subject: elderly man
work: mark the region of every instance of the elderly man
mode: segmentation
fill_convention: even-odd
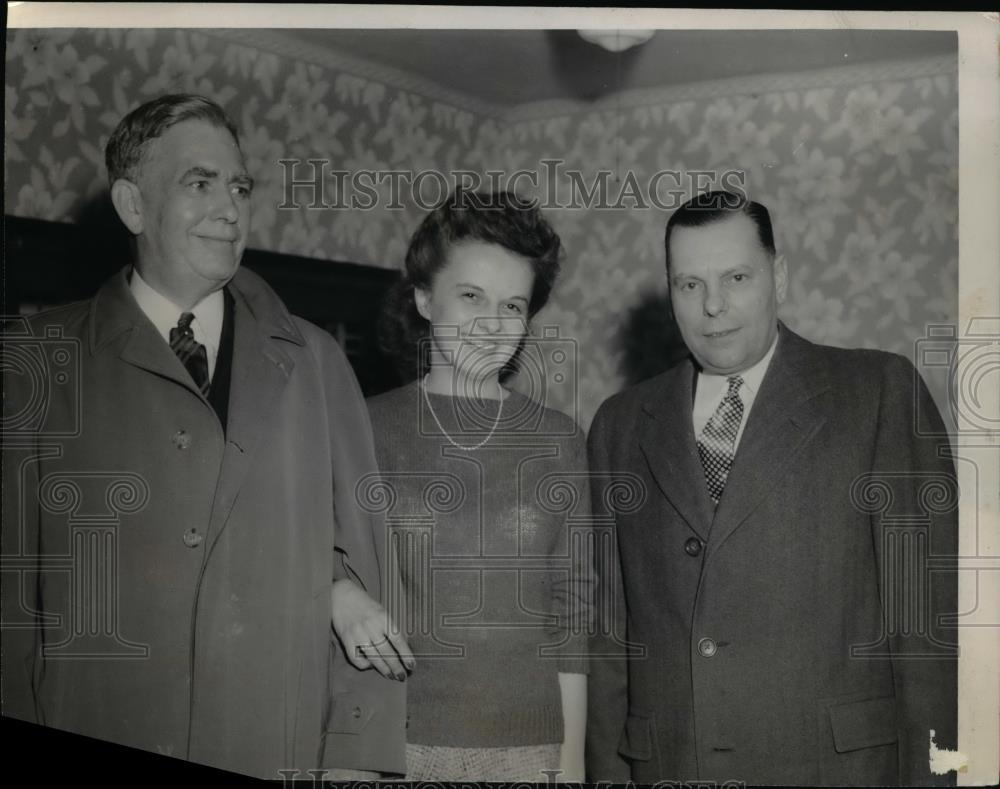
[[[68,731],[274,780],[286,771],[333,767],[404,773],[404,685],[348,665],[330,626],[334,582],[350,597],[381,596],[384,534],[354,500],[355,481],[376,467],[366,409],[351,369],[333,337],[291,315],[270,287],[240,264],[250,227],[251,178],[246,170],[235,127],[220,107],[199,95],[169,95],[140,106],[123,119],[108,142],[106,155],[113,207],[134,238],[135,263],[113,276],[92,299],[32,317],[22,336],[7,336],[4,467],[3,713]],[[41,381],[18,373],[17,363],[57,336],[74,363]],[[402,679],[406,644],[397,640],[379,666]],[[377,605],[367,602],[360,625]]]
[[[670,302],[691,357],[666,372],[604,402],[593,423],[588,445],[595,478],[629,472],[642,480],[646,498],[641,506],[610,513],[599,489],[594,508],[614,519],[617,555],[606,580],[608,601],[590,678],[588,770],[590,780],[734,780],[757,784],[926,784],[949,780],[928,769],[931,730],[942,747],[954,747],[956,712],[955,632],[943,629],[941,615],[956,612],[956,574],[930,572],[928,558],[957,555],[956,488],[944,427],[923,382],[907,359],[880,351],[839,349],[813,344],[790,331],[776,317],[789,285],[786,261],[776,254],[767,208],[734,194],[711,191],[678,208],[667,224],[665,241]]]

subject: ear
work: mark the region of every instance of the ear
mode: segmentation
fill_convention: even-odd
[[[786,298],[788,282],[787,269],[787,262],[784,254],[779,254],[775,256],[773,263],[773,269],[776,293],[776,300],[778,304],[782,304]]]
[[[425,289],[414,287],[414,298],[417,311],[421,316],[430,322],[431,320],[430,307],[431,299],[430,292]]]
[[[121,220],[133,235],[138,235],[142,233],[144,228],[144,222],[142,196],[138,186],[134,182],[120,177],[111,185],[111,199],[117,214]]]

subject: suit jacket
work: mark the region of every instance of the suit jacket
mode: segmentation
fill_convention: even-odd
[[[760,784],[924,784],[949,780],[928,772],[929,729],[942,747],[954,747],[956,723],[956,630],[945,628],[938,615],[956,611],[956,572],[928,571],[928,565],[957,556],[957,486],[941,419],[919,375],[904,357],[877,351],[836,349],[810,343],[781,326],[777,348],[750,413],[721,502],[713,509],[698,454],[691,419],[695,368],[690,360],[603,403],[589,435],[590,469],[596,480],[631,473],[645,492],[640,506],[618,507],[613,498],[595,487],[594,514],[603,513],[616,532],[601,591],[603,621],[593,645],[590,681],[587,755],[589,780],[736,780]]]
[[[290,314],[273,291],[254,273],[241,269],[228,287],[233,299],[234,334],[227,430],[128,291],[124,270],[107,282],[93,299],[35,316],[7,333],[5,374],[3,623],[3,714],[263,778],[279,778],[278,771],[338,766],[404,773],[404,686],[349,666],[339,651],[330,623],[330,587],[335,577],[354,577],[377,599],[383,586],[384,533],[355,500],[355,481],[375,468],[370,426],[361,393],[345,357],[331,336]]]

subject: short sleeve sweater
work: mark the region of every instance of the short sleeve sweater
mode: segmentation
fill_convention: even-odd
[[[561,742],[563,729],[558,672],[586,673],[586,631],[591,620],[593,584],[585,443],[581,429],[567,415],[542,407],[517,392],[509,391],[497,420],[497,400],[474,400],[425,392],[416,382],[368,400],[382,480],[382,500],[391,549],[402,585],[399,595],[389,594],[389,606],[418,662],[408,681],[408,741],[415,744],[467,747],[519,746]]]

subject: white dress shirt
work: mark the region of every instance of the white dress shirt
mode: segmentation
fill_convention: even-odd
[[[152,287],[141,278],[137,269],[133,268],[130,281],[130,290],[142,312],[148,317],[164,340],[169,344],[170,330],[176,327],[182,313],[188,311],[194,314],[191,327],[195,340],[205,346],[207,354],[209,381],[213,378],[221,336],[224,313],[224,297],[221,290],[216,290],[203,299],[190,310],[183,310],[168,298]]]
[[[752,407],[776,347],[777,335],[766,354],[754,365],[745,371],[728,375],[718,375],[700,371],[697,377],[696,389],[692,414],[695,437],[700,437],[702,432],[728,391],[728,379],[734,375],[740,375],[744,381],[738,393],[743,404],[743,414],[735,441],[734,453],[739,444]]]

